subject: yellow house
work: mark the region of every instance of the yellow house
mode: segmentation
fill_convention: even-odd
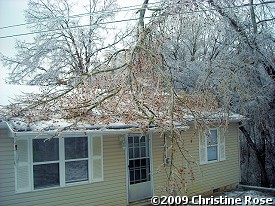
[[[147,135],[142,136],[137,133],[132,133],[127,125],[115,125],[102,129],[96,127],[83,130],[63,131],[61,137],[55,137],[55,131],[50,130],[42,133],[38,131],[18,131],[9,123],[2,121],[0,125],[0,205],[32,206],[37,205],[64,205],[68,206],[77,205],[125,205],[134,204],[139,205],[142,200],[149,199],[154,195],[168,195],[164,188],[167,183],[167,174],[164,168],[169,166],[169,158],[166,153],[163,139],[158,131],[152,128]],[[189,129],[183,130],[184,143],[190,154],[198,166],[193,168],[194,176],[194,181],[187,186],[186,195],[202,194],[215,191],[225,187],[237,185],[240,179],[238,125],[238,119],[231,118],[228,128],[223,132],[218,128],[212,128],[206,133],[197,134],[191,122]],[[180,164],[181,160],[179,157],[176,161]],[[48,142],[47,138],[52,138]]]

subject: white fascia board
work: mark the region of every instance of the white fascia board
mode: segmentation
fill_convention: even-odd
[[[133,133],[139,131],[134,131],[130,129],[106,129],[104,130],[80,130],[62,131],[63,132],[57,131],[34,131],[18,132],[14,132],[14,137],[17,138],[30,138],[35,136],[38,137],[42,137],[49,138],[49,136],[59,136],[64,137],[73,136],[80,135],[78,136],[93,135],[112,135]],[[156,129],[151,129],[148,131],[154,130]],[[60,133],[61,133],[61,135],[57,135]]]
[[[204,120],[200,119],[200,121],[207,121],[215,124],[216,123],[221,123],[221,121],[217,119],[206,119]],[[238,123],[244,120],[245,119],[229,119],[228,122],[231,123]],[[194,120],[190,120],[186,123],[189,125],[195,124],[194,123],[195,121]],[[247,120],[246,118],[245,120]]]
[[[7,127],[8,126],[10,131],[11,131],[12,135],[11,137],[16,138],[33,138],[35,137],[44,138],[42,137],[49,138],[50,136],[54,137],[58,136],[63,137],[75,136],[96,135],[123,135],[131,133],[142,133],[142,130],[138,129],[133,129],[129,128],[125,129],[112,129],[92,130],[77,130],[63,131],[61,132],[57,130],[47,131],[32,131],[18,132],[14,132],[9,126],[10,125],[6,123]],[[181,127],[177,127],[177,129],[184,131],[188,130],[190,126],[179,126]],[[148,132],[159,132],[162,131],[158,128],[149,128]]]

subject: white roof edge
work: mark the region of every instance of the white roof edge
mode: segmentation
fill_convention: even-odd
[[[63,136],[76,135],[101,135],[120,134],[137,133],[141,133],[142,131],[143,130],[137,128],[133,130],[132,128],[122,129],[109,129],[89,130],[69,130],[63,131],[61,132],[57,130],[45,131],[23,131],[19,132],[12,129],[8,123],[8,122],[4,121],[0,122],[0,128],[7,128],[9,132],[9,137],[14,138],[18,138],[26,136],[34,135],[39,136],[50,136],[48,135],[55,136],[60,136],[65,135]],[[151,132],[159,132],[158,128],[154,127],[155,128],[149,128],[148,131]],[[189,129],[189,126],[179,126],[181,127],[176,127],[181,130],[185,130]],[[59,133],[60,135],[57,134]]]
[[[244,116],[239,114],[234,113],[228,116],[228,122],[231,123],[241,122],[243,120],[249,119],[248,118]],[[205,120],[215,122],[215,121],[220,122],[218,121],[224,120],[223,117],[211,117],[211,116],[207,118],[206,117]],[[189,123],[193,123],[195,118],[192,116],[190,116],[187,118],[186,119]],[[204,119],[204,118],[202,118],[198,120]]]
[[[9,137],[13,138],[15,135],[15,134],[13,130],[8,123],[4,121],[0,121],[0,129],[3,128],[9,129],[8,130],[8,137]]]
[[[245,119],[247,119],[245,118],[243,119],[232,119],[230,120],[229,118],[228,122],[231,123],[236,123],[240,122]],[[220,122],[220,120],[216,119],[211,120],[213,119],[209,120],[206,121],[216,122]],[[189,119],[188,124],[193,124],[194,122],[194,120],[190,120]]]
[[[60,132],[56,130],[48,131],[34,131],[18,132],[14,132],[14,137],[20,137],[33,135],[40,136],[50,136],[48,135],[57,136],[68,136],[71,134],[84,136],[87,135],[99,135],[118,134],[125,134],[130,133],[130,129],[108,129],[104,130],[69,130]],[[131,132],[133,132],[132,130]],[[59,134],[61,135],[58,135]]]
[[[34,136],[34,135],[39,136],[50,136],[48,135],[55,136],[68,136],[72,134],[75,135],[108,135],[117,134],[138,133],[142,133],[142,130],[137,128],[115,128],[109,129],[111,128],[95,129],[87,129],[71,130],[67,130],[61,131],[57,129],[55,130],[51,130],[47,131],[43,130],[18,131],[14,131],[11,127],[9,123],[5,121],[0,121],[0,129],[3,128],[7,128],[9,132],[9,137],[14,138],[18,137],[17,138],[31,135]],[[239,117],[230,118],[230,115],[228,121],[230,123],[237,123],[245,119],[245,117],[241,115],[237,116]],[[190,118],[187,126],[183,125],[179,125],[178,124],[177,129],[184,130],[186,130],[185,131],[189,129],[189,124],[193,124],[195,120]],[[148,129],[149,132],[158,132],[161,130],[156,127],[153,127]],[[220,121],[217,119],[212,119],[209,121]]]

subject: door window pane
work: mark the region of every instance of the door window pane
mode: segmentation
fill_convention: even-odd
[[[142,136],[140,139],[140,146],[146,146],[145,137],[146,136]]]
[[[141,150],[141,157],[146,157],[146,147],[142,147],[140,148]]]
[[[140,138],[140,142],[145,142],[145,136],[143,136]]]
[[[36,189],[50,187],[58,186],[60,185],[59,180],[59,163],[51,163],[53,164],[49,164],[35,165],[33,167],[34,185],[35,190]]]
[[[132,169],[134,168],[134,160],[129,160],[129,168]]]
[[[133,137],[129,136],[131,137],[128,137],[128,141],[129,147],[132,147],[133,145]]]
[[[138,160],[134,160],[135,163],[135,167],[138,168],[140,167],[140,159],[136,159]]]
[[[65,171],[66,183],[76,182],[83,181],[87,181],[88,179],[88,161],[86,160],[82,160],[84,161],[78,161],[66,162],[65,167]]]
[[[135,136],[134,139],[134,143],[139,143],[139,136]]]
[[[129,158],[132,159],[133,157],[133,148],[129,148]]]
[[[135,183],[136,183],[140,182],[140,170],[135,170]]]
[[[55,161],[59,160],[59,139],[55,138],[45,141],[45,139],[33,139],[33,162],[42,162],[51,161]]]
[[[142,159],[141,160],[141,167],[149,167],[150,163],[150,162],[149,158],[144,158]]]
[[[140,156],[139,152],[139,148],[137,147],[135,148],[134,149],[134,158],[139,158]]]
[[[86,137],[71,137],[69,138],[65,138],[65,158],[66,160],[70,159],[74,159],[85,158],[88,156],[88,138]]]
[[[142,169],[141,172],[141,179],[146,180],[147,176],[147,174],[146,169]]]

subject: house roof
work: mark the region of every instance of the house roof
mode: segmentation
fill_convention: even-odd
[[[45,131],[43,132],[55,131],[59,132],[60,131],[104,131],[127,130],[134,130],[139,128],[138,125],[133,125],[127,124],[120,122],[115,123],[111,123],[107,125],[93,125],[86,123],[81,123],[75,124],[70,121],[62,119],[53,119],[46,121],[45,120],[31,123],[27,123],[23,121],[19,118],[15,118],[7,121],[1,121],[7,123],[12,131],[17,132],[38,132]],[[228,116],[228,122],[239,122],[244,119],[244,116],[237,114],[232,113],[232,114]],[[208,121],[212,121],[221,120],[221,116],[218,116],[218,114],[214,114],[206,116],[201,118],[207,118]],[[195,121],[195,118],[188,114],[186,117],[187,122],[191,122]],[[187,129],[188,127],[187,125],[183,125],[175,123],[176,128],[182,128]],[[148,128],[151,129],[157,129],[153,125]]]
[[[138,125],[130,124],[126,124],[122,122],[117,122],[106,125],[101,124],[97,125],[92,125],[88,123],[84,123],[82,122],[78,123],[68,120],[56,118],[53,118],[49,120],[43,120],[35,122],[28,123],[24,121],[19,117],[10,119],[6,119],[0,112],[0,124],[2,121],[2,127],[4,127],[6,123],[9,128],[14,132],[37,132],[42,131],[46,132],[53,131],[100,131],[133,130],[139,128]],[[13,85],[8,85],[6,84],[0,87],[0,105],[5,106],[10,104],[14,102],[14,98],[19,95],[35,92],[39,92],[39,86]],[[199,119],[197,118],[195,119],[193,115],[185,115],[186,122],[188,123],[192,122],[196,120],[205,120],[212,121],[221,120],[227,118],[231,122],[238,122],[244,119],[244,116],[235,113],[227,114],[220,112],[213,113],[209,113],[205,112],[205,113],[201,115]],[[176,127],[184,128],[188,128],[188,126],[175,123]],[[155,128],[155,126],[151,126],[149,129]]]

